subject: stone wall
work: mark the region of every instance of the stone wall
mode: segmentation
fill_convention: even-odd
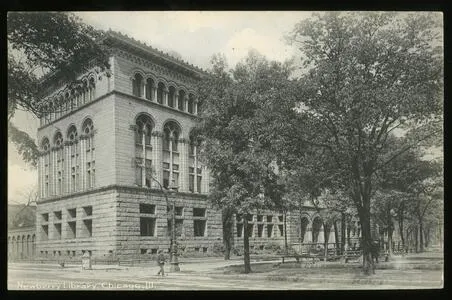
[[[114,252],[116,247],[116,205],[117,193],[115,189],[107,188],[99,188],[91,191],[78,193],[73,195],[39,203],[37,210],[37,234],[38,238],[37,247],[37,255],[50,257],[67,255],[72,256],[80,256],[83,251],[89,251],[96,256],[103,256]],[[89,222],[91,222],[91,235],[89,231]],[[90,214],[89,210],[87,207],[91,207],[92,211]],[[47,226],[47,235],[45,232],[45,226]],[[49,214],[47,218],[44,217],[45,214]],[[75,226],[75,238],[73,232]],[[58,216],[61,211],[61,218]]]

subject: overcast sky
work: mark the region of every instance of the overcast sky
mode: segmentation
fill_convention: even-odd
[[[183,59],[204,69],[208,69],[211,56],[217,53],[223,53],[226,57],[231,68],[247,54],[249,50],[254,48],[269,59],[283,61],[290,58],[296,53],[293,48],[285,43],[284,36],[291,31],[296,23],[310,16],[312,12],[228,12],[224,11],[218,12],[168,12],[75,12],[83,21],[100,29],[117,31],[165,51],[176,51]],[[24,190],[29,190],[30,186],[37,185],[37,171],[29,168],[23,163],[14,146],[8,143],[8,201],[21,202],[26,201],[22,195]],[[18,110],[13,121],[20,129],[25,131],[35,138],[39,124],[38,120],[31,115]]]

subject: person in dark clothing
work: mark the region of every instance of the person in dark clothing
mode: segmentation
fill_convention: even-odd
[[[164,266],[166,259],[163,253],[163,250],[159,250],[157,258],[157,262],[160,268],[159,272],[156,274],[158,275],[162,274],[162,278],[165,274],[164,273]]]
[[[378,240],[373,240],[371,244],[371,252],[372,260],[375,260],[377,264],[378,263],[379,263],[378,259],[380,254],[380,245]]]

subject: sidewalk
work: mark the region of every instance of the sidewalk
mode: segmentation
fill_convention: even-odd
[[[335,262],[320,263],[312,268],[306,268],[303,263],[287,262],[281,265],[281,259],[276,259],[269,261],[259,261],[255,258],[251,261],[253,273],[243,274],[239,270],[243,268],[243,257],[235,257],[227,261],[222,258],[207,257],[203,258],[181,259],[180,264],[181,272],[171,273],[169,262],[164,266],[169,278],[177,278],[191,280],[238,280],[300,282],[316,284],[337,284],[338,286],[371,284],[376,286],[381,285],[388,285],[404,287],[433,288],[441,288],[443,283],[443,258],[442,253],[434,253],[430,252],[403,256],[393,256],[390,262],[381,262],[377,266],[376,274],[371,276],[362,275],[359,262],[352,262],[345,265]],[[63,268],[56,264],[11,263],[8,268],[19,270],[32,270],[44,273],[52,272],[59,275],[76,280],[85,279],[120,280],[148,280],[156,277],[159,267],[153,263],[147,265],[134,266],[102,265],[93,265],[91,270],[82,270],[80,265],[68,265]],[[425,268],[436,264],[438,268]]]

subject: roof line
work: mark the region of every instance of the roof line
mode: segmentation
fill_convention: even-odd
[[[118,38],[129,43],[133,45],[149,52],[154,55],[158,56],[170,62],[170,63],[177,64],[182,67],[190,70],[196,72],[207,75],[208,73],[207,71],[182,59],[180,59],[151,46],[145,43],[128,36],[128,35],[109,29],[107,33],[110,37]]]

